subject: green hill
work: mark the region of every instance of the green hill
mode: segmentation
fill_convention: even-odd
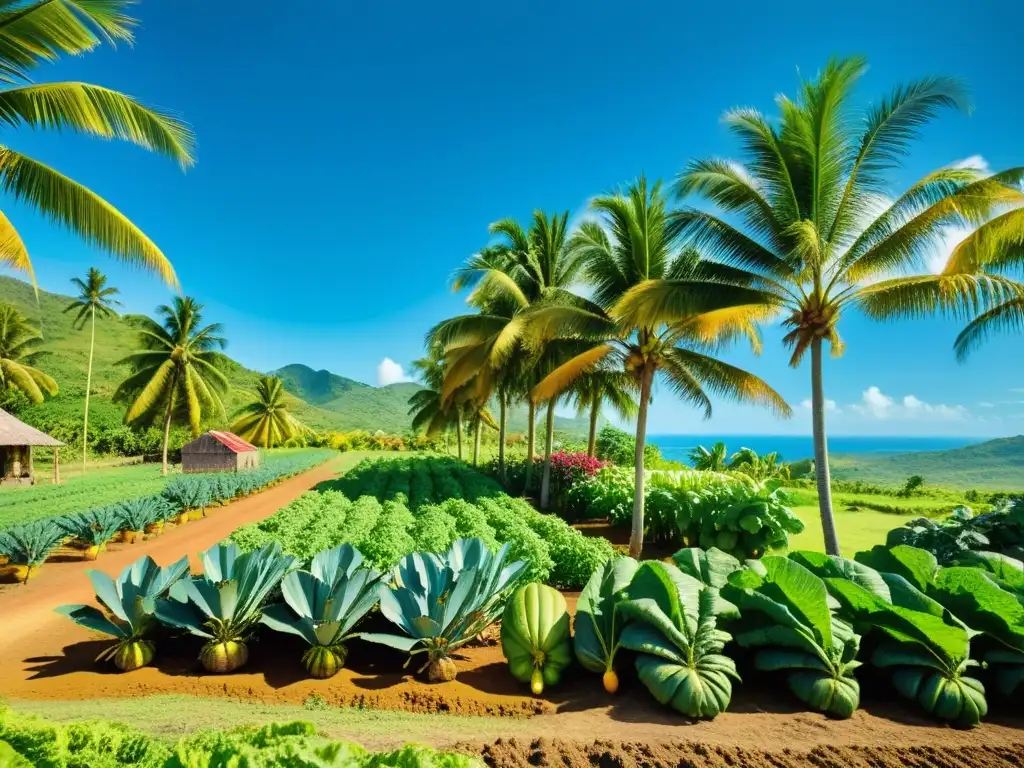
[[[1024,490],[1024,435],[1014,437],[1002,438],[951,450],[872,455],[836,455],[830,460],[834,478],[846,480],[860,480],[885,485],[900,485],[911,475],[922,475],[929,485],[984,490]]]
[[[44,340],[41,348],[44,354],[37,365],[57,380],[60,390],[57,396],[40,405],[19,404],[17,415],[29,423],[61,436],[61,424],[76,425],[80,423],[84,402],[89,337],[87,331],[76,331],[72,326],[74,314],[62,312],[72,301],[71,297],[40,290],[38,306],[31,286],[27,282],[0,275],[0,301],[16,307],[41,327]],[[318,371],[296,362],[275,372],[284,379],[286,389],[303,401],[294,413],[301,421],[318,430],[381,430],[391,433],[403,433],[409,429],[408,398],[421,387],[414,383],[401,383],[383,387],[374,387],[324,370]],[[114,392],[127,371],[115,364],[134,349],[137,337],[128,315],[98,320],[90,414],[93,428],[114,427],[122,423],[124,407],[112,402]],[[229,359],[224,370],[234,390],[252,389],[260,373]],[[585,423],[579,420],[558,418],[556,422],[559,431],[577,434],[585,434]],[[514,409],[510,415],[510,430],[523,432],[526,427],[525,409]],[[232,395],[226,403],[229,415],[237,405],[238,395]],[[211,422],[208,427],[214,428],[227,426]],[[226,336],[230,339],[232,328],[226,328]]]

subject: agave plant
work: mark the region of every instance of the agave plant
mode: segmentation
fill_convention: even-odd
[[[214,501],[212,483],[203,477],[179,477],[169,482],[162,493],[169,503],[181,511],[177,521],[182,524],[188,521],[190,511],[199,510],[202,516],[206,516],[206,508]]]
[[[116,504],[113,508],[120,521],[120,528],[124,531],[125,541],[129,543],[141,541],[142,535],[146,528],[157,521],[163,521],[169,512],[163,498],[150,496],[126,500]]]
[[[739,680],[734,661],[721,653],[731,636],[717,628],[716,606],[724,604],[709,587],[671,565],[659,562],[649,562],[641,565],[628,589],[629,599],[621,603],[619,610],[630,623],[621,631],[621,646],[637,653],[635,664],[640,680],[660,703],[669,705],[691,718],[713,718],[727,708],[731,700],[733,679]]]
[[[14,581],[27,582],[41,564],[46,560],[49,555],[67,536],[66,532],[52,521],[45,520],[14,526],[0,533],[0,554],[7,557]]]
[[[124,569],[116,581],[100,571],[92,570],[87,572],[99,601],[109,612],[105,613],[92,606],[84,605],[71,605],[58,607],[54,610],[82,626],[117,638],[117,642],[99,654],[97,661],[111,660],[119,670],[128,671],[149,665],[155,652],[155,646],[148,636],[153,625],[156,601],[163,597],[172,586],[188,573],[188,561],[187,556],[165,568],[160,568],[148,555]]]
[[[458,539],[444,556],[428,553],[412,553],[401,559],[394,572],[395,587],[381,590],[380,612],[401,629],[406,635],[368,633],[363,635],[364,640],[384,644],[410,653],[410,658],[417,653],[426,653],[428,659],[419,671],[426,669],[429,682],[453,681],[457,672],[451,653],[471,640],[494,622],[502,612],[510,590],[526,570],[526,562],[520,561],[505,564],[510,547],[507,543],[496,553],[491,553],[480,539]]]
[[[626,618],[618,614],[618,606],[626,597],[626,592],[639,566],[638,561],[628,557],[620,557],[608,561],[592,574],[578,600],[573,641],[575,653],[582,666],[593,673],[602,674],[603,684],[607,692],[614,693],[618,690],[619,682],[615,667],[615,657],[620,647],[620,638]]]
[[[835,717],[849,718],[859,705],[859,684],[852,673],[861,664],[856,660],[860,638],[849,624],[834,615],[824,582],[805,567],[785,557],[769,556],[729,575],[727,582],[720,591],[721,596],[739,609],[741,618],[735,622],[734,639],[742,647],[757,648],[755,668],[765,671],[785,671],[789,689],[811,707]]]
[[[85,559],[96,559],[105,546],[118,532],[122,526],[121,517],[113,507],[102,507],[59,518],[55,522],[67,535],[72,537],[85,546]]]
[[[302,659],[308,673],[319,679],[331,677],[343,667],[347,655],[344,642],[359,635],[351,630],[377,604],[382,573],[365,564],[362,554],[350,542],[336,548],[318,553],[312,560],[309,571],[291,571],[282,580],[282,593],[286,603],[270,605],[263,612],[262,623],[274,630],[299,635],[311,646]]]
[[[157,602],[156,615],[162,623],[182,629],[207,640],[201,651],[200,659],[205,669],[215,673],[231,672],[249,660],[246,642],[261,618],[263,606],[268,596],[296,564],[296,559],[282,554],[280,543],[275,541],[257,550],[240,555],[235,544],[216,545],[200,555],[205,575],[179,581],[172,586],[168,599]]]

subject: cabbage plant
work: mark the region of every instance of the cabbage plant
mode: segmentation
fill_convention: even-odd
[[[0,531],[0,554],[8,559],[16,581],[27,582],[36,569],[45,562],[50,553],[67,537],[66,532],[51,520],[42,520],[36,522],[13,526],[4,531]]]
[[[456,541],[444,556],[428,553],[412,553],[403,558],[393,571],[394,587],[381,589],[380,612],[402,630],[404,634],[367,633],[362,636],[364,640],[383,644],[410,653],[410,660],[414,654],[425,653],[428,659],[419,671],[426,670],[429,682],[451,681],[457,672],[451,653],[474,638],[496,620],[501,613],[510,590],[523,575],[527,564],[522,561],[506,563],[510,545],[506,544],[496,553],[491,553],[480,539],[461,539]]]
[[[881,638],[870,659],[873,666],[892,670],[893,683],[901,695],[918,703],[929,714],[963,727],[973,727],[988,711],[982,683],[966,673],[979,662],[970,659],[970,632],[965,624],[940,604],[919,590],[901,575],[880,573],[861,563],[814,552],[795,552],[791,557],[822,577],[829,592],[840,604],[839,614],[864,634],[874,632]]]
[[[107,614],[90,605],[72,605],[57,607],[55,611],[84,627],[115,637],[117,642],[99,654],[97,661],[111,660],[121,671],[129,671],[149,664],[155,652],[154,643],[149,638],[154,622],[156,603],[177,582],[188,573],[188,558],[184,557],[170,566],[161,569],[149,556],[144,556],[124,569],[116,580],[102,572],[93,569],[87,572],[98,600],[106,608]]]
[[[96,559],[103,548],[117,534],[121,527],[121,518],[113,507],[103,507],[58,518],[55,522],[64,532],[86,546],[85,555],[87,559]]]
[[[262,623],[274,630],[294,634],[303,638],[310,646],[302,660],[308,672],[314,677],[322,679],[333,676],[343,667],[347,654],[344,642],[359,635],[351,631],[377,603],[382,574],[364,562],[362,554],[349,543],[318,553],[313,559],[308,570],[290,571],[282,580],[282,592],[285,602],[268,606],[263,610]]]
[[[235,544],[216,545],[200,555],[205,575],[175,582],[169,593],[170,599],[158,601],[155,614],[162,623],[185,630],[207,640],[201,651],[200,660],[208,671],[218,673],[230,672],[244,664],[248,659],[247,641],[261,618],[264,604],[268,596],[297,564],[296,558],[282,554],[280,543],[273,542],[260,549],[240,555]]]
[[[659,562],[646,562],[640,566],[627,590],[629,598],[619,605],[620,614],[632,621],[621,631],[621,647],[637,652],[635,664],[639,678],[657,700],[692,718],[713,718],[727,708],[731,700],[733,679],[739,680],[734,661],[721,652],[731,636],[717,628],[716,602],[721,602],[710,588],[672,565]]]
[[[824,582],[805,567],[785,557],[769,556],[731,574],[720,592],[720,596],[737,607],[742,617],[732,627],[735,641],[741,646],[758,649],[753,663],[758,670],[785,672],[789,689],[809,706],[835,717],[850,717],[859,705],[859,684],[852,673],[861,664],[856,658],[861,638],[848,623],[834,615]]]

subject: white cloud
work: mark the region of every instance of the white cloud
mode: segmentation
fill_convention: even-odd
[[[978,407],[989,409],[996,407],[994,403],[986,401],[980,401],[977,403]]]
[[[401,365],[386,356],[380,363],[377,368],[377,382],[378,386],[385,386],[397,383],[411,381],[411,378],[405,374]]]
[[[850,405],[849,409],[861,416],[877,420],[932,420],[957,421],[970,418],[970,413],[963,405],[930,404],[911,394],[904,396],[900,401],[882,392],[878,386],[872,386],[863,392],[861,402]]]
[[[1012,393],[1024,393],[1024,388],[1012,388],[1008,390],[1008,391]]]

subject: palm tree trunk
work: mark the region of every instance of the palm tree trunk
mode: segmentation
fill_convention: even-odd
[[[536,433],[535,425],[536,417],[536,406],[531,398],[528,404],[528,441],[527,460],[526,464],[524,493],[528,492],[531,485],[534,465]]]
[[[629,548],[630,556],[638,559],[642,553],[644,530],[645,476],[644,467],[644,451],[645,445],[647,416],[654,370],[649,365],[643,372],[640,394],[636,433],[635,466],[635,488],[632,524]]]
[[[551,458],[553,443],[554,419],[554,406],[555,402],[553,398],[548,404],[546,421],[545,452],[540,495],[540,503],[541,509],[547,509],[550,503],[550,488]]]
[[[596,436],[600,405],[600,398],[595,396],[591,409],[589,428],[588,448],[587,454],[590,459],[596,457]]]
[[[457,451],[459,460],[463,460],[463,432],[462,428],[463,424],[461,411],[459,411],[457,415],[457,422],[456,426],[457,438]]]
[[[91,327],[90,346],[87,370],[87,385],[85,395],[82,447],[82,470],[84,476],[87,466],[87,439],[88,425],[89,403],[91,387],[91,379],[93,363],[95,336],[95,321],[96,317],[95,306],[91,307]]]
[[[479,461],[479,457],[481,445],[482,421],[481,417],[478,414],[475,420],[474,448],[473,453],[473,465],[478,467]]]
[[[812,342],[812,416],[815,470],[819,500],[819,508],[826,552],[826,554],[839,556],[840,550],[833,512],[825,418],[825,402],[823,386],[822,358],[823,354],[822,341],[819,337]]]
[[[507,482],[505,462],[506,417],[506,394],[503,388],[499,392],[499,452],[498,456],[499,472],[499,480],[503,485]]]
[[[173,386],[169,398],[165,420],[162,457],[162,475],[166,476],[168,473],[168,461],[169,435],[173,411]]]

